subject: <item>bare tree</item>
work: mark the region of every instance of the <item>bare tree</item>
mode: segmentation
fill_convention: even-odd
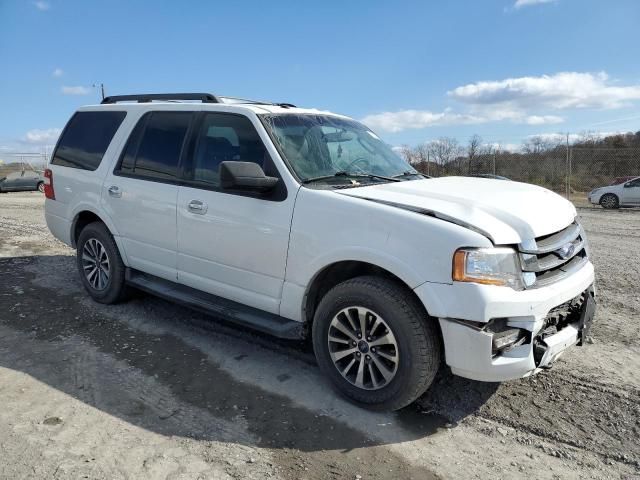
[[[415,162],[413,148],[407,145],[403,145],[398,148],[397,152],[410,164],[414,164]]]
[[[552,136],[541,136],[537,135],[528,138],[523,144],[523,151],[528,154],[539,154],[547,152],[556,148],[563,144],[564,138],[562,135]]]
[[[460,154],[461,150],[457,139],[450,137],[441,137],[429,143],[428,150],[435,163],[442,166],[452,162]]]
[[[472,174],[472,165],[475,158],[481,153],[482,143],[482,139],[479,135],[475,134],[469,139],[466,149],[466,151],[468,162],[468,174]]]

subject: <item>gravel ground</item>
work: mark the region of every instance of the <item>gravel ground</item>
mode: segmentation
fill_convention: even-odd
[[[42,216],[43,198],[37,192],[0,194],[0,459],[0,478],[172,478],[396,479],[413,478],[640,478],[640,327],[640,212],[582,209],[579,213],[587,230],[598,275],[599,304],[590,345],[567,352],[553,369],[531,378],[500,384],[477,383],[442,373],[431,390],[415,404],[392,415],[360,410],[337,397],[320,375],[308,345],[278,341],[242,331],[162,300],[141,295],[124,305],[104,306],[92,302],[84,292],[75,271],[73,252],[50,236]]]

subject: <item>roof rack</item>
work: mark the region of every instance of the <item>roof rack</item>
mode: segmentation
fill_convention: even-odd
[[[114,104],[118,102],[133,101],[140,103],[147,103],[156,100],[164,100],[168,101],[175,100],[181,100],[200,101],[203,103],[221,103],[219,99],[215,95],[207,93],[164,93],[160,94],[143,94],[123,95],[111,96],[105,97],[100,104]]]
[[[267,101],[255,100],[238,97],[226,96],[222,96],[218,99],[223,103],[228,103],[232,104],[236,103],[239,104],[262,105],[266,105],[279,106],[283,108],[295,108],[296,105],[289,103],[279,103]]]

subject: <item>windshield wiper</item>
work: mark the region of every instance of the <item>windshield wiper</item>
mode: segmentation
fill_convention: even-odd
[[[420,176],[426,178],[432,178],[429,176],[418,172],[410,171],[406,171],[400,174],[392,176],[395,179],[411,176]]]
[[[313,183],[313,182],[336,178],[337,177],[363,178],[374,179],[379,179],[387,181],[397,182],[402,180],[398,178],[389,177],[375,174],[367,173],[358,173],[343,171],[338,171],[333,174],[315,177],[310,177],[302,180],[303,184]]]

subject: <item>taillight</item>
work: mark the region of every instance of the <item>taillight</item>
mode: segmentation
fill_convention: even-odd
[[[53,173],[51,169],[46,169],[44,172],[44,193],[46,198],[49,199],[55,200],[55,197],[53,181]]]

